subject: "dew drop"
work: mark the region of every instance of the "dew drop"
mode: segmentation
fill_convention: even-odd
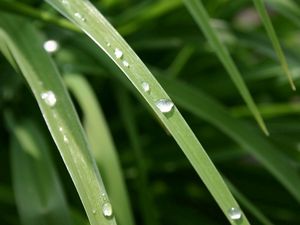
[[[57,52],[56,51],[58,50],[59,46],[58,42],[54,40],[49,40],[47,41],[43,44],[44,49],[48,52],[51,53]]]
[[[93,209],[92,213],[95,214],[96,214],[96,209]]]
[[[170,112],[173,108],[174,107],[174,103],[171,100],[167,99],[161,99],[157,101],[155,102],[157,103],[155,103],[157,107],[162,113],[166,113]]]
[[[128,68],[129,67],[129,63],[128,62],[124,60],[123,63],[124,66]]]
[[[63,135],[63,139],[65,143],[69,143],[69,140],[66,135]]]
[[[114,52],[114,53],[117,59],[118,57],[118,59],[122,58],[123,54],[123,53],[120,49],[116,48]]]
[[[107,42],[106,46],[107,44],[107,47],[109,47],[111,46],[111,43]]]
[[[83,17],[80,13],[76,12],[74,15],[74,16],[83,22],[87,21],[86,20],[85,17]]]
[[[242,215],[242,213],[240,209],[239,208],[235,208],[233,207],[229,209],[228,214],[229,218],[232,220],[237,220],[241,219]]]
[[[43,92],[41,95],[41,97],[47,105],[52,107],[53,106],[55,105],[57,100],[56,101],[56,97],[55,94],[51,91],[45,91],[47,92]]]
[[[112,206],[109,202],[107,202],[103,204],[102,209],[103,215],[108,218],[112,217],[113,213]]]
[[[150,87],[149,83],[145,82],[141,82],[143,83],[141,85],[144,91],[145,92],[149,92],[150,91]]]
[[[62,132],[63,130],[63,128],[61,127],[59,127],[59,131]]]
[[[61,0],[62,4],[67,5],[69,3],[68,0],[62,0],[62,2]]]

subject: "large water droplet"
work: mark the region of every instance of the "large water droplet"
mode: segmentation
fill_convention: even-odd
[[[241,219],[242,215],[242,213],[240,209],[239,208],[235,208],[233,207],[229,209],[228,214],[229,218],[233,220],[237,220]]]
[[[120,49],[116,48],[114,52],[114,53],[117,59],[118,57],[118,59],[122,58],[123,54],[123,53]]]
[[[80,14],[81,13],[76,12],[74,15],[75,17],[83,22],[87,21],[86,20],[85,17]]]
[[[59,46],[58,42],[54,40],[49,40],[47,41],[43,44],[44,49],[48,52],[51,53],[57,52],[56,51],[58,50]]]
[[[141,85],[144,91],[145,92],[149,92],[150,90],[150,85],[146,82],[142,82],[142,84]]]
[[[157,101],[155,102],[157,103],[155,103],[157,107],[162,113],[166,113],[170,112],[173,108],[174,107],[174,103],[171,100],[167,99],[161,99]]]
[[[108,202],[107,202],[103,204],[102,209],[103,215],[108,218],[112,217],[113,213],[112,205]]]
[[[56,97],[55,94],[51,91],[45,91],[47,92],[43,92],[41,95],[41,97],[47,105],[51,106],[51,107],[55,105],[57,100],[56,101]]]
[[[124,60],[123,63],[124,66],[128,68],[129,67],[129,63],[128,62]]]

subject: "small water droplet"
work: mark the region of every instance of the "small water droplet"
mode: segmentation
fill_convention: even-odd
[[[85,17],[83,17],[80,13],[76,12],[74,15],[74,16],[83,22],[87,21],[86,20]]]
[[[66,135],[63,135],[63,139],[65,143],[69,143],[69,140]]]
[[[92,213],[95,214],[96,214],[96,209],[93,209]]]
[[[242,213],[240,209],[239,208],[235,208],[233,207],[229,209],[228,214],[229,218],[233,220],[237,220],[241,219],[242,215]]]
[[[144,91],[145,92],[149,92],[150,91],[150,87],[149,83],[145,82],[141,82],[143,83],[141,85]]]
[[[48,52],[51,53],[57,52],[56,51],[58,50],[59,46],[58,42],[54,40],[49,40],[47,41],[43,44],[44,49]]]
[[[111,43],[107,42],[106,46],[107,44],[107,47],[109,47],[111,46]]]
[[[107,202],[103,204],[102,209],[103,215],[108,218],[112,217],[113,213],[112,205],[108,202]]]
[[[63,128],[61,127],[59,127],[59,131],[62,132],[63,130]]]
[[[155,103],[158,109],[163,113],[167,113],[171,111],[174,106],[174,104],[171,100],[167,99],[161,99],[157,101],[155,102],[157,103]]]
[[[61,0],[62,4],[64,4],[65,5],[69,3],[68,0],[62,0],[62,2]]]
[[[123,63],[124,66],[128,68],[129,67],[129,63],[128,62],[124,60]]]
[[[118,57],[118,59],[122,58],[123,54],[123,53],[120,49],[116,48],[114,52],[114,53],[117,59]]]
[[[47,105],[51,106],[51,107],[55,105],[57,100],[56,99],[56,98],[55,94],[51,91],[48,91],[44,92],[41,94],[41,98],[44,100]]]

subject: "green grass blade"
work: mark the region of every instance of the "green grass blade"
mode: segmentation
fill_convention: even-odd
[[[136,164],[138,171],[138,178],[137,180],[139,188],[138,187],[138,192],[140,203],[141,211],[145,225],[158,225],[159,223],[157,219],[157,213],[154,207],[153,196],[150,189],[149,191],[149,186],[146,161],[143,152],[139,138],[137,125],[135,119],[134,120],[133,106],[130,101],[129,95],[124,89],[124,87],[118,87],[116,93],[118,103],[123,123],[131,144],[131,147],[134,153]]]
[[[114,62],[123,72],[128,78],[169,131],[177,142],[213,196],[231,224],[236,224],[238,221],[231,220],[228,214],[228,210],[232,208],[239,208],[237,203],[228,189],[225,183],[209,158],[201,145],[175,106],[173,108],[169,114],[163,114],[156,105],[156,102],[161,99],[170,99],[150,72],[130,47],[124,40],[90,2],[75,0],[64,5],[61,1],[55,0],[47,0],[51,4],[72,21],[76,24],[90,36]],[[143,90],[142,82],[147,82],[151,90],[146,92]],[[249,224],[246,217],[243,215],[243,219],[239,221],[239,224]]]
[[[213,48],[214,48],[215,52],[223,64],[231,78],[235,84],[244,100],[253,114],[256,120],[263,131],[268,136],[268,131],[264,122],[258,110],[256,105],[253,100],[249,91],[239,71],[231,57],[227,49],[218,36],[216,31],[212,27],[210,23],[210,19],[201,1],[197,0],[183,0],[186,6],[203,32]]]
[[[230,114],[220,105],[205,94],[181,82],[168,80],[160,78],[160,81],[173,98],[177,104],[192,113],[213,124],[238,143],[264,165],[270,172],[292,195],[300,203],[300,194],[299,190],[300,182],[300,178],[296,169],[292,166],[288,157],[282,153],[264,137],[258,134],[256,129],[241,121],[230,116]],[[178,90],[182,90],[179,93]]]
[[[11,128],[10,128],[14,136],[11,141],[11,158],[13,183],[17,205],[22,224],[25,225],[37,225],[41,224],[50,225],[56,225],[63,224],[72,225],[69,211],[61,185],[58,176],[51,158],[49,154],[48,144],[37,125],[33,121],[29,120],[16,123],[11,119],[7,122],[12,124]]]
[[[295,84],[294,84],[291,73],[288,67],[287,61],[285,57],[284,53],[281,47],[275,31],[271,21],[270,17],[269,17],[263,1],[261,0],[253,0],[256,8],[259,13],[262,20],[264,24],[266,30],[272,43],[278,58],[281,63],[282,67],[282,68],[288,79],[291,86],[292,90],[296,90]]]
[[[86,79],[79,75],[71,74],[67,74],[65,77],[65,82],[76,98],[83,112],[84,118],[84,127],[98,166],[101,172],[103,180],[112,203],[114,206],[116,218],[120,224],[129,225],[133,225],[134,223],[125,183],[121,168],[115,147],[104,117],[104,116],[96,97]]]
[[[56,68],[48,55],[42,48],[42,43],[38,34],[34,27],[23,18],[12,16],[4,13],[0,15],[0,35],[1,41],[6,42],[20,69],[28,83],[37,101],[52,136],[58,148],[78,192],[91,224],[94,225],[99,224],[116,224],[114,217],[112,218],[107,218],[103,215],[102,210],[103,205],[108,201],[102,197],[102,194],[107,195],[94,159],[91,154],[84,134],[77,115]],[[50,104],[43,100],[41,95],[51,90],[54,93],[56,101],[50,98]]]

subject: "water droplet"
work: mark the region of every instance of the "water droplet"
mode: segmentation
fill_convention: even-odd
[[[174,106],[174,104],[171,100],[167,99],[161,99],[157,101],[155,102],[157,103],[155,103],[158,109],[163,113],[167,113],[171,111]]]
[[[69,143],[69,140],[66,135],[63,135],[63,139],[65,143]]]
[[[107,42],[106,46],[107,44],[107,47],[109,47],[111,46],[111,43]]]
[[[59,127],[59,131],[62,132],[63,130],[63,128],[61,127]]]
[[[123,63],[124,66],[128,68],[129,67],[129,63],[128,62],[124,60]]]
[[[145,92],[149,92],[150,90],[150,85],[146,82],[142,82],[142,84],[141,85],[144,91]]]
[[[56,51],[58,50],[59,46],[58,42],[54,40],[49,40],[47,41],[43,44],[44,49],[48,52],[51,53],[57,52]]]
[[[96,214],[96,209],[93,209],[92,213],[95,214]]]
[[[48,91],[44,92],[41,94],[41,98],[44,100],[47,105],[51,106],[51,107],[55,105],[57,100],[56,99],[56,98],[55,94],[51,91]]]
[[[68,0],[63,0],[61,1],[63,5],[64,3],[65,5],[69,3]]]
[[[102,211],[104,216],[108,218],[112,216],[113,214],[112,205],[108,202],[106,203],[104,203],[102,207]]]
[[[242,215],[242,213],[240,209],[239,208],[235,208],[233,207],[229,209],[228,214],[229,218],[233,220],[237,220],[241,219]]]
[[[86,20],[85,17],[83,17],[80,13],[76,12],[74,15],[74,16],[83,22],[87,21]]]
[[[118,57],[118,59],[122,58],[123,54],[123,53],[120,49],[116,48],[114,52],[114,53],[117,59]]]

